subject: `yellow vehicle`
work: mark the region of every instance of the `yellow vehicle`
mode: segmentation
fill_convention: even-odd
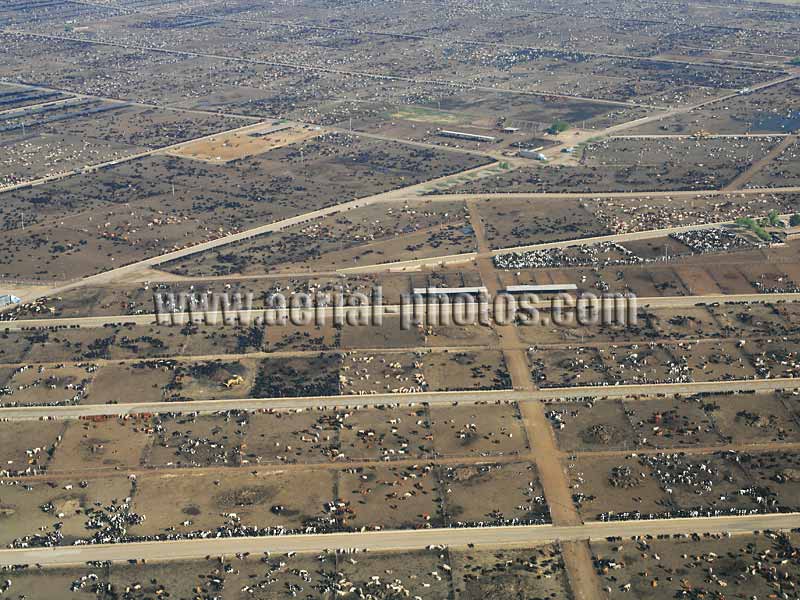
[[[244,379],[239,375],[237,375],[224,382],[224,386],[227,388],[231,388],[240,385],[244,383]]]

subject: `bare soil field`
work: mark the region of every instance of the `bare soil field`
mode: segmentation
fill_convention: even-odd
[[[757,345],[753,345],[745,351],[756,370],[757,377],[797,377],[800,370],[798,359],[800,351],[800,342],[796,339],[788,339],[774,340],[768,339]]]
[[[428,464],[409,467],[380,466],[349,469],[338,473],[337,489],[339,498],[344,505],[341,509],[342,522],[345,526],[357,529],[364,528],[373,529],[378,525],[390,529],[442,526],[441,504],[442,500],[438,478],[438,470]]]
[[[792,377],[797,376],[796,351],[797,342],[792,341],[778,342],[760,341],[769,349],[756,354],[744,349],[746,345],[739,342],[721,342],[708,339],[701,342],[686,342],[666,343],[650,342],[622,344],[599,344],[593,339],[594,345],[551,347],[545,345],[534,347],[529,353],[534,379],[540,387],[601,386],[624,384],[641,384],[680,383],[696,381],[722,381],[736,379],[751,379],[769,377],[770,369],[781,368],[781,376]],[[565,340],[575,342],[575,338]]]
[[[229,361],[223,360],[205,361],[194,363],[181,363],[175,366],[173,378],[167,387],[166,401],[172,401],[188,399],[197,400],[224,399],[228,398],[233,399],[249,396],[257,380],[259,370],[257,360],[239,359]]]
[[[218,475],[203,473],[161,473],[139,478],[135,500],[135,509],[148,516],[145,521],[131,529],[132,535],[156,535],[174,526],[180,532],[239,525],[263,528],[272,527],[300,528],[314,519],[324,517],[324,503],[330,501],[333,491],[333,474],[328,472],[282,473],[277,471],[273,473],[261,472],[257,475],[241,472],[226,473],[224,487]],[[272,509],[282,505],[283,510]]]
[[[795,562],[786,559],[794,552],[797,536],[765,532],[749,536],[723,537],[678,536],[672,539],[667,538],[592,542],[591,546],[598,574],[602,579],[610,598],[640,598],[667,599],[690,590],[697,595],[716,594],[720,588],[727,588],[725,593],[751,597],[766,597],[790,588],[798,576]]]
[[[606,399],[583,403],[549,403],[546,408],[546,415],[553,425],[560,446],[564,451],[583,452],[644,449],[649,448],[680,449],[691,451],[692,447],[711,447],[724,444],[746,445],[760,443],[792,442],[798,439],[798,413],[792,396],[779,393],[740,394],[700,394],[695,396],[667,398],[660,397],[619,400]]]
[[[798,96],[799,87],[795,80],[766,89],[741,95],[716,105],[712,105],[677,116],[657,121],[632,129],[629,133],[633,135],[668,135],[672,134],[691,135],[700,131],[716,134],[728,135],[750,133],[791,133],[800,127]]]
[[[643,195],[641,199],[615,198],[591,201],[589,210],[616,232],[620,233],[731,221],[743,216],[758,218],[766,217],[770,210],[776,210],[779,214],[794,213],[800,201],[800,195],[790,193],[779,194],[766,191],[762,194],[742,195],[733,193],[714,196],[695,196],[652,198]],[[707,156],[703,155],[696,160],[709,160]]]
[[[503,97],[480,91],[456,90],[432,90],[429,95],[418,98],[416,104],[388,105],[376,102],[364,103],[334,102],[324,108],[330,112],[330,124],[349,128],[351,117],[353,129],[393,138],[427,143],[446,147],[484,151],[490,150],[512,152],[521,147],[534,148],[553,145],[554,141],[543,136],[547,128],[554,122],[560,120],[570,123],[579,123],[586,128],[604,128],[647,113],[642,109],[619,107],[600,102],[593,102],[554,96],[507,95]],[[476,141],[451,138],[441,134],[442,129],[492,137],[495,141]]]
[[[502,285],[574,283],[581,290],[597,292],[606,291],[614,293],[631,292],[640,298],[697,295],[751,294],[755,293],[794,292],[797,288],[796,280],[800,278],[790,258],[797,246],[795,241],[783,247],[757,249],[715,254],[712,261],[708,255],[678,255],[679,251],[686,252],[686,247],[671,238],[657,238],[646,242],[625,243],[624,247],[635,252],[637,256],[670,256],[669,260],[643,264],[596,265],[579,267],[565,265],[559,268],[552,266],[498,270],[498,276]],[[660,311],[651,311],[658,317]]]
[[[31,568],[7,573],[15,591],[28,598],[54,598],[69,592],[76,598],[90,598],[100,592],[114,594],[139,594],[146,597],[161,596],[188,598],[195,595],[212,596],[226,600],[243,600],[254,597],[265,600],[278,600],[292,594],[305,597],[325,597],[334,593],[341,595],[408,593],[436,600],[446,600],[451,597],[452,583],[449,570],[460,567],[447,550],[421,550],[404,553],[359,553],[357,559],[328,552],[316,556],[283,554],[264,557],[229,557],[192,561],[172,561],[160,563],[120,564],[39,570]],[[506,554],[517,558],[519,567],[516,577],[519,581],[536,580],[536,575],[560,571],[560,557],[555,547],[544,547],[525,551],[511,551]],[[503,577],[490,566],[493,555],[482,552],[472,552],[469,560],[484,566],[487,583]],[[496,555],[502,558],[504,554],[498,551]]]
[[[514,454],[523,452],[530,446],[527,438],[518,408],[515,404],[482,404],[484,405],[442,407],[432,406],[429,413],[434,442],[437,454],[443,456],[477,455],[482,456]]]
[[[34,422],[17,423],[13,427],[6,425],[0,428],[0,447],[2,451],[0,455],[1,473],[23,473],[30,469],[32,471],[47,467],[56,448],[63,440],[60,439],[66,428],[65,423],[53,422],[42,423]]]
[[[186,116],[176,112],[129,106],[125,104],[74,99],[0,114],[1,143],[6,155],[0,163],[0,185],[16,184],[58,174],[78,174],[86,167],[118,160],[152,149],[167,146],[210,133],[240,127],[241,121],[220,116],[196,115]],[[30,90],[27,95],[45,96],[46,92]]]
[[[647,309],[646,313],[650,324],[656,331],[659,337],[680,339],[684,338],[709,337],[719,330],[719,325],[706,307],[696,307],[681,309]]]
[[[97,328],[64,328],[40,329],[30,332],[13,332],[6,334],[9,345],[2,362],[14,364],[25,360],[31,363],[66,362],[90,362],[97,359],[108,360],[143,360],[184,356],[199,356],[246,353],[267,350],[328,350],[337,347],[340,336],[330,323],[323,327],[303,326],[278,326],[274,327],[238,326],[229,328],[218,325],[154,325],[150,326],[113,325]],[[352,328],[342,331],[377,332],[381,330],[376,327]],[[356,347],[378,347],[382,344],[364,342]]]
[[[679,346],[673,351],[673,355],[688,368],[689,377],[694,381],[721,381],[737,379],[751,379],[756,378],[757,372],[749,357],[741,348],[741,342],[714,342],[692,347],[688,345],[683,347]]]
[[[0,504],[3,508],[3,526],[0,530],[0,541],[5,545],[11,544],[16,540],[26,540],[30,545],[40,544],[47,539],[56,540],[62,539],[67,545],[80,538],[90,538],[99,531],[89,525],[95,514],[101,522],[118,511],[125,511],[126,499],[132,495],[132,484],[125,475],[116,475],[90,481],[82,486],[78,480],[40,480],[3,486],[0,496]]]
[[[248,276],[283,272],[326,271],[355,266],[392,262],[403,256],[405,260],[475,251],[475,241],[468,223],[468,213],[463,203],[433,203],[429,201],[408,201],[400,205],[375,205],[350,210],[346,213],[333,215],[225,247],[221,250],[202,253],[166,266],[167,271],[178,275],[194,277],[236,275]]]
[[[444,352],[395,353],[380,355],[355,352],[344,353],[340,376],[343,394],[394,393],[408,391],[440,391],[504,389],[511,385],[502,355],[496,351]]]
[[[279,148],[311,139],[321,134],[320,130],[306,126],[296,128],[290,125],[283,125],[279,123],[265,124],[242,130],[224,133],[205,139],[187,143],[167,152],[168,155],[214,163],[226,163],[231,161],[261,154]]]
[[[0,291],[72,288],[3,313],[0,325],[0,407],[153,402],[161,409],[132,416],[0,421],[0,544],[19,547],[336,532],[550,523],[549,497],[555,523],[775,513],[800,511],[800,390],[668,395],[647,386],[800,377],[800,302],[785,301],[800,292],[799,241],[780,242],[784,227],[774,218],[800,213],[800,193],[776,193],[773,187],[797,184],[799,14],[783,3],[596,2],[382,3],[226,3],[76,2],[21,0],[0,8],[0,187],[7,186],[0,208]],[[643,597],[791,596],[795,590],[795,536],[755,535],[744,538],[614,539],[587,545],[479,549],[434,547],[418,552],[216,557],[168,564],[88,564],[68,569],[6,569],[0,597],[261,598],[554,599],[602,595]],[[395,314],[372,326],[322,322],[280,326],[200,322],[136,325],[131,316],[153,314],[156,294],[242,293],[256,310],[269,306],[271,293],[368,292],[381,285],[384,304],[396,304],[413,288],[573,284],[582,292],[632,292],[640,298],[636,324],[560,326],[547,309],[539,326],[459,325],[426,315],[406,328]],[[98,278],[104,285],[81,286],[84,277],[294,217],[301,224],[177,260]],[[591,385],[594,392],[576,401],[469,403],[483,390],[530,390]],[[351,398],[335,409],[276,410],[268,399],[394,393],[385,405],[368,407]],[[360,208],[310,220],[309,213],[392,191]],[[473,253],[475,259],[442,268],[397,263]],[[603,388],[637,383],[647,394],[610,400]],[[432,404],[408,394],[447,390],[453,402]],[[213,400],[225,408],[212,413],[200,401],[179,410],[174,402]],[[78,324],[47,322],[52,317],[97,317]],[[242,411],[235,400],[253,397],[264,406]],[[547,193],[546,197],[485,196],[496,192]],[[670,303],[665,297],[723,295]],[[622,243],[586,239],[621,235]]]
[[[143,402],[238,399],[252,397],[331,396],[346,394],[399,393],[414,391],[444,391],[508,389],[510,383],[502,355],[494,351],[420,351],[414,352],[369,353],[354,351],[339,353],[333,351],[298,355],[294,357],[255,358],[237,357],[192,362],[161,358],[104,362],[100,365],[46,367],[34,365],[9,369],[3,395],[5,405],[42,405],[132,403]]]
[[[565,451],[586,452],[608,450],[619,450],[637,447],[634,435],[634,429],[624,404],[619,400],[605,399],[594,402],[580,403],[574,402],[548,403],[544,410],[554,429],[559,448]]]
[[[480,278],[476,272],[448,269],[422,274],[383,273],[351,275],[293,274],[283,276],[251,277],[227,276],[219,278],[195,279],[186,280],[179,276],[167,276],[154,270],[149,274],[154,277],[168,277],[168,282],[148,281],[146,273],[139,284],[122,283],[101,287],[85,286],[78,290],[68,291],[56,297],[46,297],[3,313],[0,317],[4,320],[14,317],[18,319],[44,319],[54,317],[73,317],[151,314],[156,309],[155,294],[167,299],[173,293],[177,299],[181,293],[196,297],[208,293],[227,294],[232,299],[241,293],[244,305],[251,300],[253,309],[267,308],[270,296],[281,293],[288,298],[293,294],[333,294],[341,292],[346,295],[361,293],[368,295],[379,287],[385,304],[399,304],[401,295],[410,293],[413,287],[423,287],[440,282],[473,281],[475,285],[480,285]]]
[[[583,148],[576,164],[567,166],[540,164],[522,168],[451,189],[446,193],[551,192],[593,192],[720,189],[745,170],[750,164],[763,157],[781,140],[768,136],[763,138],[738,138],[692,139],[676,138],[656,140],[613,139],[588,145]]]
[[[321,354],[317,357],[292,359],[267,359],[261,363],[251,394],[256,397],[315,396],[328,396],[340,394],[340,381],[339,376],[341,357],[335,354]]]
[[[91,274],[222,235],[357,198],[410,185],[484,164],[487,159],[340,134],[327,134],[317,138],[225,164],[214,164],[166,156],[153,156],[14,193],[0,214],[9,235],[4,236],[5,249],[0,248],[0,267],[7,276],[44,279],[65,278]],[[23,232],[19,218],[20,211],[31,215]]]
[[[450,552],[454,566],[454,584],[459,598],[478,600],[486,598],[495,599],[519,595],[534,596],[540,598],[564,598],[569,596],[568,586],[562,558],[556,545],[546,545],[540,547],[525,549],[501,550],[475,550]]]
[[[485,464],[477,466],[447,467],[442,470],[442,484],[445,489],[445,517],[450,526],[495,525],[545,523],[550,521],[549,511],[545,502],[543,490],[537,476],[534,466],[529,463],[522,462],[500,465]]]
[[[778,393],[774,394],[752,394],[730,395],[718,397],[712,395],[704,398],[704,402],[715,409],[712,413],[716,429],[720,432],[726,442],[746,443],[796,441],[800,436],[798,425],[798,415],[796,402],[792,402],[793,396]]]
[[[97,468],[137,468],[144,462],[145,454],[154,440],[146,421],[137,419],[111,420],[99,422],[83,422],[77,421],[69,422],[48,469],[55,471],[67,471],[78,470],[88,473]]]
[[[790,334],[794,332],[795,327],[791,322],[774,304],[722,304],[718,306],[710,306],[709,310],[722,329],[723,335],[740,335],[745,338],[756,336],[774,336]]]
[[[9,58],[2,75],[13,76],[31,59],[56,51],[66,56],[89,51],[95,60],[109,63],[128,60],[128,46],[139,48],[143,39],[163,52],[178,52],[167,59],[186,64],[171,68],[173,89],[169,92],[137,72],[109,81],[98,68],[76,68],[70,61],[49,64],[45,75],[52,85],[80,91],[100,89],[107,95],[179,101],[194,107],[264,112],[323,122],[348,115],[341,105],[360,107],[364,101],[398,103],[448,97],[463,87],[468,94],[473,87],[510,89],[524,93],[561,94],[587,98],[641,102],[652,105],[685,104],[767,81],[771,72],[698,64],[679,64],[633,57],[592,55],[600,27],[601,46],[617,46],[618,31],[590,20],[579,26],[565,16],[544,29],[541,16],[521,17],[509,8],[487,20],[479,19],[482,31],[477,34],[489,42],[499,38],[522,46],[508,48],[486,43],[476,47],[458,42],[458,37],[474,40],[476,32],[465,23],[456,23],[442,10],[425,17],[431,25],[419,27],[411,14],[397,18],[415,21],[404,26],[429,37],[416,39],[363,33],[348,35],[345,42],[336,30],[313,30],[315,44],[309,44],[305,28],[289,29],[271,23],[276,16],[248,7],[237,8],[237,20],[187,26],[178,15],[176,26],[152,22],[147,16],[117,20],[105,26],[74,32],[75,40],[112,41],[123,46],[81,44],[75,41],[8,36]],[[146,74],[163,71],[163,54],[144,51],[139,59]],[[360,23],[366,29],[380,29],[381,14],[367,19],[346,10],[338,15],[341,20]],[[420,91],[394,90],[380,78],[388,76],[413,79]],[[625,31],[630,40],[653,50],[652,31],[647,37],[640,25]],[[433,28],[442,18],[453,40],[442,45]],[[318,66],[314,74],[290,66],[294,64]],[[206,92],[200,96],[189,91],[202,83]],[[524,20],[519,31],[514,25],[512,15]],[[661,34],[673,33],[672,25],[659,27]],[[352,74],[345,78],[330,66]],[[450,80],[451,86],[427,83]],[[226,55],[246,61],[224,60]],[[390,59],[402,55],[403,62]],[[79,72],[85,79],[75,80]]]
[[[437,317],[434,323],[426,323],[419,329],[419,334],[423,336],[424,345],[430,347],[462,346],[491,347],[497,344],[497,333],[490,327],[478,324],[470,324],[463,326],[458,326],[454,324],[441,324]]]
[[[708,402],[703,398],[676,399],[672,398],[628,402],[624,403],[625,413],[634,429],[634,444],[643,447],[666,448],[676,448],[696,446],[701,447],[713,446],[721,441],[716,429],[712,411],[713,402]]]
[[[386,460],[409,457],[433,457],[433,437],[428,409],[420,407],[410,410],[401,410],[379,409],[375,412],[367,411],[347,412],[339,415],[341,424],[337,431],[338,435],[338,447],[336,457],[348,460]]]
[[[34,421],[2,423],[0,436],[7,441],[7,452],[2,458],[8,473],[24,472],[28,469],[45,470],[54,477],[67,473],[74,478],[103,476],[107,471],[153,469],[170,471],[177,468],[242,467],[263,465],[302,464],[313,465],[335,461],[341,462],[500,456],[524,453],[529,447],[516,404],[459,406],[384,406],[372,408],[307,411],[276,411],[268,408],[257,411],[232,410],[210,414],[161,412],[157,414],[143,413],[125,418],[95,417],[69,421],[49,420],[36,426]],[[14,431],[30,431],[30,435],[15,436]]]
[[[265,557],[225,557],[220,562],[216,557],[205,560],[139,564],[120,564],[37,570],[30,568],[7,573],[15,592],[32,599],[57,597],[69,591],[77,598],[88,598],[105,589],[117,595],[129,590],[146,595],[167,595],[171,597],[189,597],[193,594],[214,595],[224,600],[243,600],[254,596],[264,600],[276,600],[290,594],[324,597],[334,592],[345,597],[353,595],[402,593],[434,600],[446,600],[453,597],[468,599],[497,598],[510,590],[545,598],[564,598],[568,593],[563,561],[556,544],[523,549],[461,550],[440,549],[397,553],[359,553],[355,559],[330,552],[317,556],[284,554]]]
[[[493,248],[501,248],[529,244],[544,243],[584,237],[591,237],[612,234],[611,230],[602,223],[598,223],[596,215],[591,213],[587,203],[566,201],[555,203],[547,201],[507,200],[499,202],[486,200],[477,204],[480,217],[484,220],[487,239]]]
[[[164,397],[166,388],[173,380],[172,361],[162,363],[158,361],[142,361],[130,364],[104,365],[98,369],[91,391],[81,403],[90,404],[144,402],[152,402],[161,401]]]
[[[800,155],[800,143],[794,142],[763,169],[757,173],[746,187],[753,188],[765,188],[795,186],[800,184],[800,169],[797,165]]]
[[[15,368],[5,384],[4,392],[0,404],[21,406],[28,405],[41,405],[60,406],[80,403],[87,397],[94,378],[95,367],[91,365],[71,366],[59,365],[54,367],[36,366],[31,365]]]
[[[384,316],[383,323],[379,326],[345,326],[337,330],[339,347],[344,350],[373,349],[379,348],[386,349],[404,349],[415,350],[428,346],[426,332],[418,327],[405,328],[402,324],[400,317],[390,316]],[[471,345],[469,344],[456,342],[454,343],[444,343],[441,345]]]
[[[796,485],[794,477],[794,456],[791,452],[751,453],[733,451],[699,455],[686,452],[675,453],[630,455],[598,458],[587,455],[579,456],[570,468],[574,497],[584,518],[607,520],[688,516],[785,512],[796,510]]]
[[[34,136],[29,133],[13,132],[5,132],[0,140],[4,154],[0,162],[0,188],[8,186],[18,185],[44,177],[49,177],[80,170],[89,165],[102,163],[123,158],[145,150],[145,148],[130,146],[116,142],[99,139],[85,139],[77,135],[42,132]],[[22,226],[22,216],[14,222],[9,218],[5,219],[4,225]]]

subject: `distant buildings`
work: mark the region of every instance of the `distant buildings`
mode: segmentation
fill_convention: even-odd
[[[555,293],[577,291],[578,289],[577,285],[570,283],[554,284],[510,285],[505,289],[500,291],[500,293],[510,294],[533,293]],[[464,287],[435,287],[413,288],[413,294],[421,296],[441,296],[464,295],[475,295],[488,294],[488,289],[483,286],[466,286]]]
[[[524,158],[536,160],[541,161],[547,161],[547,157],[539,151],[535,150],[524,149],[519,151],[519,156]]]
[[[413,288],[413,294],[421,296],[443,296],[460,295],[464,294],[469,295],[473,295],[488,294],[488,289],[483,286],[474,286],[470,287],[440,287]]]
[[[488,136],[448,130],[439,130],[438,135],[462,140],[484,142],[495,142],[496,138],[492,136]]]
[[[578,289],[576,284],[567,283],[565,284],[552,284],[530,285],[510,285],[504,291],[509,294],[532,293],[559,293],[573,291],[577,291]]]

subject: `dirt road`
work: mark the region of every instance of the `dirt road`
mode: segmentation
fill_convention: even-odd
[[[797,142],[799,138],[798,135],[790,135],[785,137],[763,157],[752,164],[742,173],[723,188],[728,191],[736,190],[744,187],[760,172],[788,148]]]
[[[256,538],[229,538],[129,543],[0,550],[0,565],[38,564],[44,566],[67,565],[81,565],[89,561],[124,561],[142,559],[149,561],[165,561],[200,559],[208,555],[221,556],[247,552],[254,554],[268,552],[282,554],[289,552],[315,553],[335,549],[368,549],[372,551],[405,551],[425,548],[430,545],[445,545],[458,548],[472,544],[477,547],[529,547],[558,540],[564,544],[574,540],[601,540],[609,536],[631,537],[648,535],[729,534],[744,534],[766,530],[789,530],[800,527],[800,514],[789,513],[735,517],[719,517],[618,522],[591,522],[576,526],[525,526],[448,529],[393,530],[358,533],[287,535]]]
[[[547,421],[540,402],[533,401],[520,404],[521,413],[531,448],[531,458],[536,466],[553,523],[558,526],[576,526],[582,523],[571,497],[568,477],[551,427]],[[588,543],[584,541],[564,541],[562,545],[562,553],[571,590],[576,600],[599,600],[602,596],[600,583],[594,570]],[[515,325],[500,325],[495,323],[494,328],[497,332],[514,389],[528,394],[535,391],[525,350],[519,349],[522,341]],[[476,207],[476,200],[470,200],[467,204],[477,242],[479,257],[477,262],[482,281],[493,298],[499,293],[499,280],[491,260],[483,222]]]

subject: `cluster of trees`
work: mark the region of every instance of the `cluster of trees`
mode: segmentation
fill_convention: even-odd
[[[548,128],[547,132],[553,135],[559,134],[564,132],[568,130],[570,126],[567,122],[561,120],[557,120]]]
[[[756,236],[765,241],[770,241],[772,236],[764,229],[767,227],[783,227],[784,223],[780,218],[778,211],[773,209],[768,214],[766,217],[756,220],[749,217],[742,217],[736,220],[736,224],[753,232]],[[795,227],[800,226],[800,213],[796,213],[790,216],[789,223],[790,227]]]
[[[747,217],[742,217],[736,220],[736,224],[751,231],[760,239],[764,241],[770,241],[771,237],[757,220]]]

